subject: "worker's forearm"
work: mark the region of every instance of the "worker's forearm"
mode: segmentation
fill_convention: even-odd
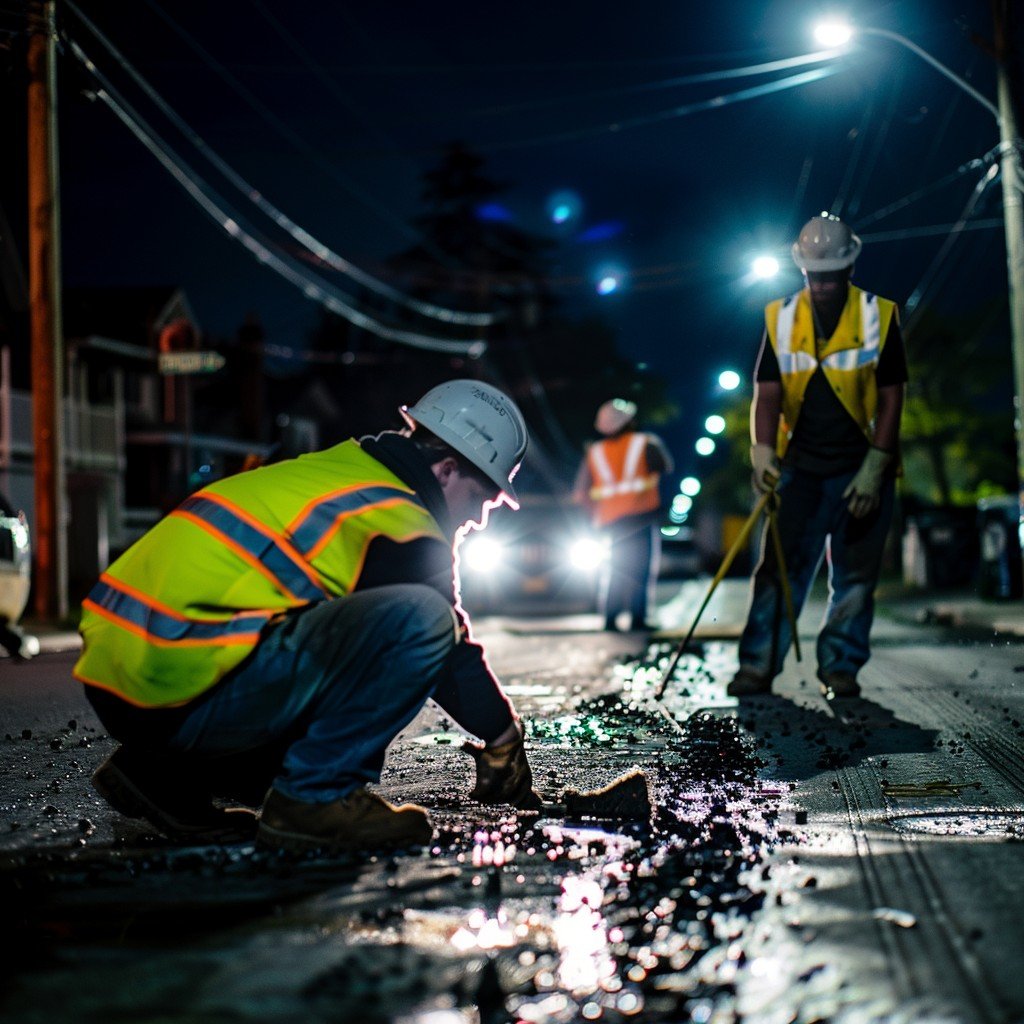
[[[878,397],[873,442],[873,446],[888,452],[894,452],[898,445],[901,414],[904,400],[904,384],[885,386],[878,390]]]
[[[750,425],[752,442],[756,444],[767,444],[774,447],[776,443],[781,410],[782,387],[780,382],[767,381],[755,384],[754,399],[751,408],[751,420]]]

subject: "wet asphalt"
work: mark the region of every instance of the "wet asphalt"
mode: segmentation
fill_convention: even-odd
[[[802,619],[806,660],[789,663],[771,696],[736,703],[723,695],[736,658],[723,605],[699,652],[682,658],[660,708],[651,699],[673,645],[637,634],[603,634],[594,617],[483,620],[477,624],[496,668],[528,722],[528,744],[538,789],[553,803],[568,789],[593,789],[634,768],[644,771],[654,812],[645,821],[572,820],[475,805],[468,797],[473,771],[451,724],[428,708],[392,746],[380,789],[390,798],[428,805],[435,822],[434,842],[427,850],[344,858],[270,856],[250,846],[181,848],[106,808],[87,783],[92,770],[113,748],[67,675],[74,654],[52,653],[24,666],[0,663],[0,754],[5,782],[0,809],[0,882],[10,944],[0,1005],[4,1021],[417,1021],[426,1024],[520,1021],[1014,1021],[1024,1017],[1022,838],[1024,834],[1024,651],[1018,642],[898,621],[882,607],[861,701],[828,703],[813,677],[814,607]]]

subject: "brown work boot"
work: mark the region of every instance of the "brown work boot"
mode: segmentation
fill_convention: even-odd
[[[752,668],[747,666],[740,667],[726,688],[726,695],[734,697],[740,697],[766,695],[771,693],[771,678],[762,675]]]
[[[838,671],[826,672],[819,670],[818,675],[821,685],[821,691],[827,700],[854,698],[860,697],[861,690],[854,674],[843,670]]]
[[[292,800],[274,789],[270,790],[264,802],[256,842],[265,847],[299,852],[312,850],[339,851],[368,851],[389,847],[402,847],[428,844],[433,837],[432,825],[425,809],[411,803],[398,807],[360,787],[345,798],[325,803],[311,803]]]

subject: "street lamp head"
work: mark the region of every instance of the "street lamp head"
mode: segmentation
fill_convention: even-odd
[[[723,371],[719,374],[718,381],[719,386],[722,390],[729,391],[737,389],[741,383],[740,375],[734,370],[728,369]]]
[[[814,29],[814,38],[821,45],[831,49],[846,46],[854,36],[853,28],[847,23],[838,19],[831,19],[817,24]]]
[[[755,258],[751,265],[752,271],[756,278],[763,280],[767,280],[774,277],[778,274],[780,267],[779,262],[775,257],[768,255],[762,255]]]

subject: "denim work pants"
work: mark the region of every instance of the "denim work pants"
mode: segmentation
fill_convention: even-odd
[[[829,596],[824,622],[817,639],[817,660],[820,673],[843,671],[855,675],[870,657],[869,636],[874,614],[874,593],[879,575],[884,544],[893,511],[894,481],[890,478],[883,483],[880,508],[863,519],[853,519],[842,496],[855,474],[855,470],[835,476],[822,476],[784,467],[777,491],[779,497],[778,526],[795,612],[798,617],[824,554],[828,557]],[[739,643],[739,664],[771,679],[780,672],[793,638],[781,589],[773,544],[766,523],[762,537],[761,558],[753,578],[753,594],[746,625]]]
[[[368,782],[378,781],[388,744],[418,713],[443,676],[457,640],[455,612],[441,594],[423,585],[396,585],[372,589],[313,605],[269,627],[254,653],[201,700],[166,743],[171,751],[204,759],[218,759],[260,750],[281,750],[284,759],[275,763],[274,789],[295,800],[314,803],[338,800]]]
[[[604,527],[602,532],[609,542],[609,559],[605,567],[601,589],[601,606],[608,626],[612,625],[617,614],[624,610],[630,613],[632,624],[641,624],[646,620],[652,579],[655,572],[660,539],[648,516],[639,521],[634,517],[625,517]]]

